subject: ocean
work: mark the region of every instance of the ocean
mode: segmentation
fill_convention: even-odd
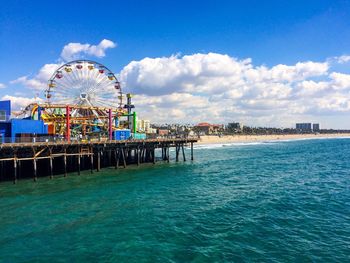
[[[17,185],[7,182],[0,183],[0,262],[197,262],[350,262],[350,139],[307,140],[198,146],[194,151],[195,161],[174,163],[175,152],[171,152],[171,162],[130,167],[126,169],[104,169],[98,173],[83,172],[80,176],[71,173],[67,178],[57,175],[54,179],[40,178],[36,184],[31,180],[20,180]]]

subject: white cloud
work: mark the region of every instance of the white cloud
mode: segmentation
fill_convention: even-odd
[[[47,86],[48,81],[57,68],[58,68],[63,64],[61,63],[57,63],[59,64],[52,63],[54,64],[45,64],[33,78],[31,78],[28,76],[24,76],[20,77],[15,80],[11,81],[10,84],[20,84],[27,88],[29,88],[35,91],[43,93]]]
[[[348,55],[341,55],[343,56],[335,57],[335,58],[337,62],[337,63],[342,64],[346,63],[350,61],[350,56]]]
[[[174,56],[158,58],[145,58],[140,61],[133,61],[126,66],[120,74],[121,80],[125,82],[128,87],[144,94],[166,94],[171,91],[192,92],[207,92],[211,93],[220,90],[225,90],[232,81],[239,81],[242,77],[242,72],[246,67],[250,67],[250,60],[238,60],[227,55],[212,53],[206,54],[196,54],[182,57]],[[221,79],[220,83],[211,82],[217,79]]]
[[[332,87],[336,90],[343,90],[347,89],[350,90],[350,75],[346,74],[338,73],[336,72],[334,72],[330,74],[330,78],[332,79]]]
[[[16,96],[6,95],[2,97],[1,100],[11,100],[11,106],[12,110],[16,111],[20,110],[25,107],[32,103],[38,103],[44,101],[40,98],[36,97],[30,98],[18,96]]]
[[[346,100],[350,101],[350,93],[346,92],[350,84],[350,75],[331,72],[330,62],[315,62],[311,61],[299,62],[294,65],[285,65],[281,64],[271,67],[253,65],[251,58],[242,60],[225,55],[214,53],[181,56],[175,56],[156,58],[145,58],[139,61],[133,61],[126,65],[120,73],[120,78],[123,84],[135,94],[135,104],[140,114],[158,122],[189,122],[210,121],[218,123],[223,123],[231,121],[241,121],[257,125],[274,125],[291,126],[297,120],[309,119],[321,112],[328,114],[348,111]]]
[[[85,55],[94,56],[100,58],[104,57],[105,56],[105,52],[107,49],[116,47],[116,43],[110,40],[104,39],[97,45],[93,45],[86,43],[87,44],[75,43],[70,43],[64,46],[64,47],[61,53],[61,57],[66,61],[74,60],[77,59],[81,58]]]
[[[6,85],[2,83],[0,83],[0,89],[6,88]]]
[[[274,66],[270,69],[264,66],[254,67],[250,59],[239,60],[225,55],[212,53],[206,54],[197,54],[180,57],[176,56],[157,58],[146,58],[139,61],[133,61],[124,67],[120,75],[121,79],[126,85],[135,91],[150,95],[166,94],[172,91],[183,92],[217,93],[222,91],[226,91],[232,88],[241,88],[247,83],[251,84],[256,83],[291,82],[300,81],[312,77],[316,77],[326,75],[328,70],[328,63],[306,62],[300,62],[293,66],[281,65]]]
[[[330,86],[328,82],[322,81],[318,82],[311,80],[306,80],[296,84],[296,87],[295,88],[296,93],[299,97],[314,96],[312,97],[319,96],[324,96],[326,90],[330,88]]]

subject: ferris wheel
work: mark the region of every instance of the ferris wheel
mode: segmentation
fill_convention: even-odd
[[[45,91],[45,96],[49,104],[67,104],[79,106],[104,107],[122,109],[123,105],[121,88],[120,83],[112,71],[100,63],[88,60],[75,60],[63,65],[56,70],[48,81],[48,87]]]

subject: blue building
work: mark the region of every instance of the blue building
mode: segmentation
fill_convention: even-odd
[[[296,129],[302,132],[311,132],[312,130],[312,124],[310,123],[296,123]]]
[[[17,119],[11,119],[11,101],[0,101],[0,143],[7,142],[16,142],[21,141],[25,138],[30,141],[34,136],[34,138],[38,136],[48,134],[48,126],[44,124],[43,120]]]
[[[5,122],[10,120],[11,112],[11,101],[9,100],[5,100],[7,101],[0,101],[0,122]]]
[[[129,139],[131,135],[131,131],[129,129],[125,129],[123,130],[118,130],[114,131],[113,135],[113,139],[116,140],[127,140]]]
[[[320,127],[319,123],[313,123],[313,132],[319,132],[320,131]]]

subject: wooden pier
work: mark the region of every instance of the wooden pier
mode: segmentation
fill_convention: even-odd
[[[0,181],[6,181],[11,180],[15,183],[22,178],[32,178],[36,182],[38,177],[49,176],[52,178],[58,174],[62,174],[66,177],[70,173],[76,172],[79,175],[82,170],[99,171],[104,167],[114,167],[117,169],[132,164],[140,165],[144,163],[155,163],[158,159],[169,162],[170,158],[170,148],[175,146],[175,160],[178,162],[182,154],[183,161],[186,161],[185,151],[184,146],[190,146],[191,160],[193,160],[193,144],[198,140],[187,138],[178,138],[176,139],[158,139],[136,140],[110,141],[78,142],[46,142],[24,143],[8,143],[0,144]],[[161,156],[156,157],[156,149],[161,149]]]

